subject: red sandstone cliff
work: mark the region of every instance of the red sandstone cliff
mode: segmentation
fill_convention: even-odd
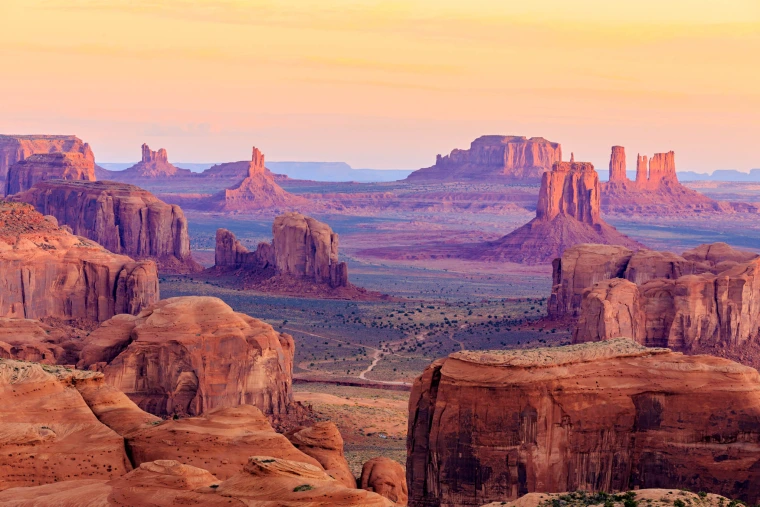
[[[9,168],[17,162],[24,160],[34,154],[67,153],[78,153],[83,155],[85,159],[94,163],[94,155],[88,144],[74,136],[25,135],[20,136],[8,135],[0,135],[0,193],[5,193],[7,185],[6,179]]]
[[[553,492],[583,490],[612,492],[655,487],[709,491],[752,502],[760,499],[760,375],[756,370],[724,359],[706,356],[686,356],[663,349],[647,349],[627,339],[599,343],[521,351],[459,352],[433,363],[414,383],[410,404],[407,468],[410,505],[421,507],[479,506],[490,501],[511,500],[530,492]]]
[[[35,154],[11,166],[7,176],[6,195],[12,195],[29,189],[38,182],[49,180],[70,180],[95,181],[94,162],[79,153],[52,153],[50,154]]]
[[[44,217],[28,204],[0,202],[0,316],[22,318],[60,317],[65,318],[80,318],[103,322],[118,313],[134,314],[158,300],[158,282],[155,263],[151,261],[134,261],[128,257],[111,253],[98,244],[74,235],[59,227],[54,217]]]
[[[591,242],[595,243],[624,245],[631,248],[640,248],[639,244],[603,221],[600,215],[600,187],[597,173],[590,163],[572,161],[555,163],[552,171],[543,174],[535,219],[495,242],[489,243],[476,250],[472,256],[477,259],[519,262],[529,264],[537,264],[550,261],[575,244]]]
[[[251,404],[273,417],[284,416],[293,402],[291,389],[294,343],[289,335],[276,332],[270,325],[246,315],[233,312],[231,308],[219,299],[207,297],[181,297],[163,300],[145,309],[136,316],[118,316],[91,334],[81,354],[80,368],[95,367],[104,371],[107,382],[125,393],[143,409],[157,415],[197,415],[215,408]]]
[[[411,182],[472,181],[503,181],[538,182],[542,174],[552,168],[553,164],[562,160],[561,147],[558,143],[553,143],[542,138],[529,138],[518,136],[509,136],[487,135],[478,138],[472,142],[469,150],[454,149],[449,156],[438,155],[434,166],[415,171],[406,180]]]
[[[609,181],[602,185],[601,206],[604,212],[654,214],[664,214],[684,212],[719,212],[732,210],[731,204],[718,202],[680,184],[677,177],[674,152],[657,153],[650,159],[640,154],[637,158],[636,181],[629,181],[625,171],[626,164],[624,147],[613,146],[610,163]]]
[[[171,273],[184,273],[201,271],[202,267],[193,260],[191,255],[187,221],[180,206],[166,204],[148,192],[132,185],[112,182],[45,181],[37,184],[28,191],[13,196],[13,200],[31,203],[39,212],[56,217],[59,223],[69,226],[75,234],[87,237],[97,242],[114,253],[126,255],[136,259],[152,259],[157,262],[161,271]]]

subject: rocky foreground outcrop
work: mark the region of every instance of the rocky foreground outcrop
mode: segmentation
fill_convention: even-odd
[[[668,347],[687,353],[708,353],[724,356],[749,365],[760,366],[760,280],[760,257],[753,253],[734,250],[724,244],[714,244],[687,251],[681,256],[670,253],[641,250],[635,253],[621,249],[611,255],[613,269],[609,269],[597,260],[600,254],[596,245],[580,245],[555,262],[555,284],[549,304],[550,315],[576,315],[578,320],[573,339],[577,343],[607,340],[619,337],[628,337],[643,345]]]
[[[163,300],[145,309],[135,316],[120,315],[106,322],[89,336],[78,363],[79,367],[102,370],[108,383],[122,391],[144,410],[160,416],[185,415],[199,415],[215,408],[232,407],[243,404],[254,405],[274,419],[285,416],[293,403],[291,386],[294,351],[293,337],[275,331],[269,324],[234,311],[220,299],[209,297],[179,297]]]
[[[250,251],[237,240],[234,234],[225,229],[218,229],[216,237],[215,266],[209,272],[215,275],[233,275],[241,281],[244,287],[264,291],[354,299],[359,298],[378,298],[383,296],[354,286],[348,280],[348,265],[338,260],[338,235],[326,224],[297,212],[289,212],[275,218],[273,225],[273,239],[271,243],[261,242],[255,251]]]
[[[285,437],[276,433],[259,410],[249,405],[213,410],[202,417],[165,421],[142,411],[122,393],[105,383],[103,374],[0,359],[0,394],[7,403],[0,411],[0,453],[0,505],[98,505],[204,505],[281,505],[392,506],[390,501],[376,493],[347,487],[332,477],[313,459],[297,450]]]
[[[611,492],[657,487],[707,491],[755,503],[760,497],[760,376],[755,369],[717,357],[687,356],[664,349],[648,349],[629,340],[620,339],[604,342],[544,349],[458,352],[433,363],[414,383],[410,403],[407,472],[411,506],[478,506],[493,501],[513,500],[527,493],[586,490]]]
[[[54,216],[60,224],[69,226],[74,234],[86,237],[97,242],[112,252],[129,256],[136,259],[151,259],[156,261],[161,271],[171,273],[186,273],[202,271],[202,267],[194,261],[191,255],[187,221],[180,206],[166,204],[147,191],[132,185],[108,181],[92,182],[68,181],[43,181],[26,191],[13,196],[12,200],[30,203],[41,213]]]
[[[473,249],[470,257],[481,260],[506,261],[530,264],[539,264],[549,262],[573,245],[581,243],[596,243],[622,245],[635,249],[642,246],[602,220],[600,213],[600,186],[598,176],[591,163],[570,161],[572,162],[556,162],[550,171],[543,174],[535,219],[500,239]]]
[[[416,182],[479,181],[538,183],[543,173],[551,169],[554,164],[563,160],[560,143],[553,143],[542,138],[535,137],[487,135],[478,138],[473,141],[469,150],[454,149],[448,156],[437,155],[436,165],[418,170],[407,177],[406,181]]]
[[[78,318],[101,322],[121,313],[136,314],[159,299],[159,292],[156,265],[151,261],[135,261],[128,257],[114,254],[95,242],[74,235],[59,226],[54,217],[45,217],[28,204],[0,201],[0,317],[36,319],[45,317]]]
[[[35,154],[11,166],[7,176],[6,195],[12,195],[29,189],[38,182],[49,180],[95,181],[94,161],[79,153],[52,153],[50,154]]]
[[[609,181],[602,185],[601,206],[605,212],[621,213],[658,214],[664,215],[684,212],[695,213],[732,211],[734,206],[729,203],[721,203],[680,184],[677,177],[674,152],[657,153],[650,160],[647,156],[637,155],[636,179],[632,181],[626,176],[626,166],[625,149],[621,146],[613,146],[610,161]]]
[[[7,176],[9,168],[13,165],[35,154],[70,153],[77,153],[82,155],[85,159],[94,163],[94,155],[88,144],[74,136],[30,135],[0,135],[0,193],[4,194],[7,187]]]
[[[684,504],[699,507],[724,507],[731,504],[732,500],[722,496],[704,492],[696,493],[684,490],[653,488],[651,489],[643,489],[617,494],[609,494],[605,492],[590,492],[582,491],[555,493],[529,493],[516,500],[490,503],[482,507],[548,507],[558,503],[566,507],[586,507],[590,505],[605,505],[609,507],[625,507],[633,502],[639,505],[646,505],[650,507],[669,507],[678,501]]]

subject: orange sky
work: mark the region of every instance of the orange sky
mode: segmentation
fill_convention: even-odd
[[[91,143],[99,161],[132,161],[139,158],[141,142],[168,149],[171,161],[225,161],[249,158],[251,144],[260,147],[270,160],[343,160],[356,167],[412,169],[433,164],[436,154],[467,146],[481,134],[511,134],[543,137],[562,143],[564,152],[606,169],[611,144],[626,145],[630,169],[637,153],[675,150],[679,170],[749,169],[760,165],[760,1],[756,0],[551,0],[515,2],[507,0],[414,0],[396,1],[316,0],[0,0],[0,93],[3,97],[0,133],[74,133]]]

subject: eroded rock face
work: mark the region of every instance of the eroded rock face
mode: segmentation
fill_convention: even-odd
[[[473,141],[469,150],[454,149],[449,156],[438,155],[434,166],[415,171],[406,179],[411,182],[438,181],[505,181],[538,182],[543,173],[551,169],[553,164],[562,160],[561,146],[541,138],[528,138],[519,136],[486,135]]]
[[[600,189],[598,175],[590,163],[572,161],[555,163],[552,171],[543,174],[535,219],[500,239],[483,246],[473,257],[480,259],[508,261],[531,264],[548,263],[574,244],[595,243],[620,245],[637,250],[641,245],[616,230],[600,218]]]
[[[408,502],[408,493],[404,468],[397,462],[386,457],[377,457],[366,462],[363,466],[360,482],[360,487],[369,491],[373,491],[390,500],[396,505],[401,506],[406,506]]]
[[[0,317],[0,358],[40,363],[49,365],[60,364],[74,364],[77,360],[78,352],[86,332],[63,325],[48,325],[37,320],[18,318],[6,318]]]
[[[336,425],[331,422],[317,422],[312,426],[304,428],[299,428],[290,432],[286,436],[295,447],[304,453],[316,459],[326,472],[346,487],[353,488],[357,487],[357,482],[351,471],[344,454],[344,442]]]
[[[35,486],[59,481],[89,479],[109,479],[124,474],[131,469],[122,438],[97,420],[79,394],[75,385],[81,383],[97,382],[103,375],[93,372],[84,372],[57,367],[0,359],[0,396],[5,407],[0,410],[0,453],[0,490],[16,487]]]
[[[225,190],[213,197],[208,204],[210,209],[222,211],[246,211],[273,208],[287,208],[306,204],[307,200],[287,192],[275,182],[273,174],[265,169],[264,155],[254,146],[252,154],[252,160],[248,167],[247,176],[235,186]]]
[[[6,194],[10,195],[30,189],[36,183],[52,179],[57,180],[95,181],[94,161],[79,153],[51,153],[49,154],[35,154],[11,166],[8,172]]]
[[[277,332],[268,324],[243,314],[236,313],[220,299],[209,297],[180,297],[163,300],[147,308],[134,317],[119,316],[91,334],[88,343],[82,351],[79,366],[102,368],[108,383],[123,391],[143,409],[159,416],[184,415],[198,415],[215,408],[251,404],[272,416],[286,415],[292,400],[291,390],[294,343],[289,335]]]
[[[80,153],[85,159],[94,163],[94,155],[88,144],[74,136],[30,135],[26,136],[0,135],[0,193],[5,193],[7,186],[7,174],[10,167],[16,163],[36,154],[65,153]]]
[[[273,224],[273,243],[260,243],[256,251],[251,252],[241,244],[229,230],[219,229],[216,236],[215,267],[220,270],[228,270],[247,269],[257,271],[263,271],[270,268],[278,275],[312,281],[318,284],[326,284],[333,288],[349,286],[347,263],[338,261],[338,235],[326,224],[297,212],[290,212],[276,217]]]
[[[191,257],[187,220],[180,206],[166,204],[151,193],[129,184],[110,182],[45,181],[24,192],[13,196],[13,200],[31,203],[39,212],[56,217],[59,223],[70,227],[74,234],[92,239],[114,253],[126,255],[136,259],[151,259],[157,262],[162,272],[177,273],[197,272],[203,269]]]
[[[626,339],[598,343],[522,351],[460,352],[433,363],[414,383],[410,403],[407,472],[411,506],[476,506],[492,501],[511,500],[530,492],[591,491],[618,491],[657,487],[705,490],[754,503],[760,495],[760,374],[754,369],[711,356],[686,356],[663,349],[648,349]]]
[[[1,202],[0,207],[0,316],[33,319],[45,317],[80,318],[101,322],[119,313],[135,314],[159,299],[158,281],[155,262],[150,261],[134,261],[128,257],[111,253],[95,242],[74,235],[58,226],[54,217],[45,217],[28,204]]]
[[[720,203],[680,184],[677,179],[674,152],[657,153],[650,160],[647,156],[637,155],[636,181],[630,181],[625,174],[625,152],[623,147],[613,145],[610,163],[610,180],[602,185],[601,206],[604,211],[620,213],[663,214],[690,212],[725,212],[734,210],[731,203]]]
[[[157,151],[152,151],[147,144],[143,144],[141,148],[142,155],[141,161],[126,170],[110,172],[114,177],[120,181],[127,181],[145,179],[154,179],[184,177],[191,177],[192,173],[190,170],[178,168],[168,161],[168,155],[165,149],[160,149]]]

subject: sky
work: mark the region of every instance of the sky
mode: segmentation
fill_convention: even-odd
[[[141,143],[168,150],[170,161],[217,162],[248,159],[254,144],[271,160],[344,161],[358,168],[416,169],[434,164],[436,154],[467,147],[474,138],[486,134],[538,136],[563,144],[563,153],[606,170],[612,145],[626,146],[629,170],[635,168],[635,155],[675,150],[678,170],[760,169],[760,1],[756,0],[447,0],[0,0],[0,134],[75,134],[91,144],[99,162],[125,162],[139,159]]]

